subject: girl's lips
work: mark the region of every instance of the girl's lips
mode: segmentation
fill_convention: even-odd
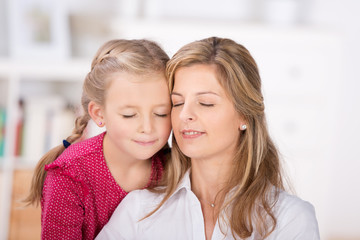
[[[181,134],[184,139],[191,139],[199,137],[203,135],[204,134],[206,133],[194,130],[184,130],[180,132],[182,133]]]
[[[149,146],[153,145],[156,141],[157,140],[149,141],[139,141],[135,140],[133,141],[140,145],[145,146]]]

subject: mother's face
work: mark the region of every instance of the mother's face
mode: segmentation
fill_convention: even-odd
[[[181,150],[185,155],[193,159],[231,159],[235,151],[240,132],[240,127],[244,122],[235,109],[233,104],[226,94],[224,90],[217,80],[216,69],[215,65],[209,65],[197,64],[189,67],[183,67],[178,69],[175,73],[173,91],[171,97],[173,105],[171,117],[174,135]]]

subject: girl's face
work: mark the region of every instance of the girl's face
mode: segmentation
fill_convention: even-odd
[[[189,67],[184,67],[180,68],[175,72],[174,87],[171,96],[173,106],[171,116],[174,136],[181,150],[184,154],[192,159],[217,159],[222,160],[227,159],[231,159],[235,151],[237,144],[240,132],[239,128],[244,122],[236,111],[233,104],[226,94],[225,91],[219,83],[216,76],[216,67],[213,65],[196,64]]]
[[[126,73],[118,73],[113,76],[111,84],[108,88],[105,100],[105,107],[102,111],[107,133],[105,137],[108,151],[115,155],[133,160],[145,160],[151,157],[165,145],[168,140],[171,129],[170,115],[171,107],[169,92],[165,77],[159,73],[155,73],[143,75],[137,75]]]

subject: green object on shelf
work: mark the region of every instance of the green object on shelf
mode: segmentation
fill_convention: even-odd
[[[4,108],[0,108],[0,157],[3,157],[4,155],[5,135],[5,131],[6,115],[6,110]]]

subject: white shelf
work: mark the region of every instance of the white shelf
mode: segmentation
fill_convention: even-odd
[[[5,77],[15,75],[23,80],[38,78],[42,80],[47,80],[51,81],[61,79],[61,81],[82,81],[86,75],[90,70],[91,59],[72,59],[65,61],[52,61],[54,62],[44,61],[16,60],[8,58],[0,58],[0,76]]]
[[[0,157],[0,173],[3,169],[3,167],[5,160],[6,162],[6,158],[4,157]]]
[[[8,235],[11,204],[13,171],[17,169],[33,169],[39,159],[14,156],[15,148],[16,130],[16,124],[19,118],[18,103],[19,99],[24,97],[28,100],[34,97],[38,98],[42,96],[47,102],[51,102],[49,98],[54,98],[53,94],[57,94],[69,99],[70,102],[75,102],[80,105],[81,91],[81,85],[86,75],[90,70],[91,59],[71,59],[64,61],[42,61],[38,60],[34,61],[22,59],[0,58],[0,80],[1,92],[7,95],[0,98],[0,102],[5,108],[7,113],[6,117],[5,156],[0,159],[1,183],[0,216],[0,225],[5,228],[0,233],[0,239],[7,239]],[[42,124],[39,128],[45,128]],[[48,98],[43,97],[48,96]]]

